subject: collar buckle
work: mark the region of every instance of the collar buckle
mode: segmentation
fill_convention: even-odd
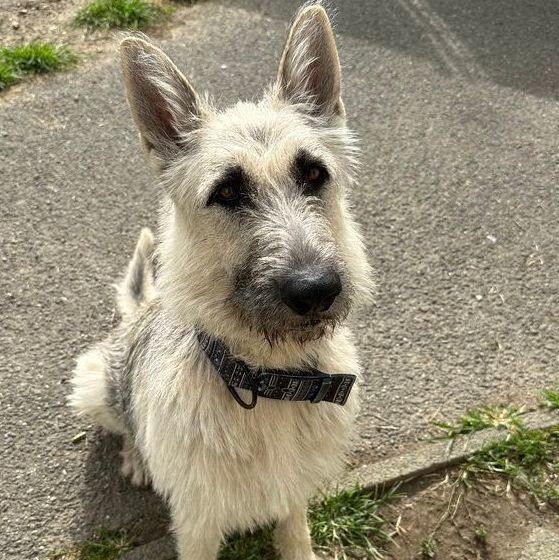
[[[311,401],[312,404],[320,403],[326,395],[332,384],[332,380],[331,376],[327,375],[323,375],[321,378],[321,384],[319,389],[316,395]]]

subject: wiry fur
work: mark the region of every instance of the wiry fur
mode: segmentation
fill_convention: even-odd
[[[139,484],[150,478],[155,489],[169,500],[181,560],[215,560],[221,539],[229,532],[276,520],[279,550],[284,560],[312,560],[313,556],[305,516],[306,502],[321,484],[339,470],[359,405],[355,388],[346,405],[298,403],[261,399],[251,412],[237,405],[195,341],[195,326],[223,340],[237,357],[258,368],[298,368],[310,364],[328,373],[361,373],[351,335],[344,321],[351,308],[371,290],[370,276],[360,236],[348,208],[345,191],[354,184],[355,141],[345,126],[345,114],[340,96],[340,69],[332,31],[326,13],[318,4],[303,8],[294,23],[280,65],[277,82],[258,104],[242,103],[221,112],[199,97],[175,65],[158,49],[141,38],[127,38],[122,45],[123,67],[130,106],[148,155],[158,173],[165,193],[160,215],[157,280],[152,269],[153,237],[144,229],[124,279],[117,287],[117,300],[123,321],[106,339],[78,359],[70,404],[105,428],[124,436],[123,472]],[[289,272],[309,265],[327,266],[339,272],[343,290],[328,310],[308,320],[295,314],[281,301],[276,284]],[[232,166],[246,176],[250,203],[234,211],[208,203],[216,183]],[[305,195],[293,175],[293,162],[302,149],[324,163],[330,176],[322,192]]]

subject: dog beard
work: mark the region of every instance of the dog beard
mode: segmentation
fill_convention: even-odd
[[[240,324],[244,325],[248,330],[265,338],[269,345],[273,347],[286,342],[294,342],[301,345],[327,337],[331,336],[338,325],[344,322],[350,312],[350,305],[349,300],[340,310],[327,316],[312,318],[303,317],[295,319],[284,313],[279,313],[275,310],[271,310],[267,313],[263,312],[257,313],[245,311],[244,307],[235,306],[237,310]],[[274,316],[274,320],[269,319]]]

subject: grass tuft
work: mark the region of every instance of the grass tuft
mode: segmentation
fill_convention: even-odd
[[[544,389],[542,392],[543,398],[544,399],[542,404],[548,408],[553,409],[559,409],[559,390]]]
[[[436,546],[433,537],[426,537],[422,542],[420,546],[420,556],[422,560],[426,560],[435,558],[436,554]]]
[[[474,529],[474,536],[476,541],[481,544],[485,544],[487,541],[487,535],[488,537],[487,530],[482,526],[477,525]]]
[[[484,474],[495,475],[503,477],[510,483],[524,489],[534,496],[541,504],[546,503],[555,506],[559,506],[559,427],[549,430],[529,430],[523,429],[511,434],[503,441],[492,443],[471,457],[464,466],[461,473],[461,480],[468,484],[470,480]]]
[[[132,549],[132,543],[125,531],[109,531],[101,530],[93,539],[85,541],[77,548],[72,550],[55,552],[50,558],[50,560],[119,560],[127,552]]]
[[[479,408],[469,410],[453,424],[444,422],[436,422],[435,425],[444,432],[444,438],[453,439],[460,435],[470,434],[488,428],[506,429],[512,431],[519,429],[521,426],[521,416],[522,410],[513,406],[490,405]]]
[[[5,89],[17,81],[18,77],[14,70],[12,66],[0,60],[0,91]]]
[[[97,28],[112,28],[143,29],[156,22],[166,11],[160,7],[154,5],[144,0],[96,0],[80,10],[74,20],[75,24],[93,29]]]
[[[309,510],[309,517],[312,539],[315,547],[341,560],[352,558],[375,559],[382,558],[377,546],[385,544],[391,540],[391,536],[388,531],[388,522],[380,515],[380,509],[384,506],[400,497],[395,488],[390,489],[384,493],[376,495],[364,492],[362,488],[357,487],[351,490],[325,496],[318,501],[311,503]]]
[[[13,47],[4,47],[0,48],[0,91],[22,79],[25,75],[46,73],[55,71],[65,67],[77,60],[77,56],[67,47],[63,46],[57,46],[49,43],[37,42],[34,42]]]

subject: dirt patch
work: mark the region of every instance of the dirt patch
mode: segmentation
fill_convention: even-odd
[[[445,477],[433,476],[405,489],[406,497],[388,509],[385,514],[393,519],[398,528],[394,541],[384,553],[385,560],[426,560],[431,558],[441,560],[513,560],[519,557],[533,528],[544,527],[559,532],[559,513],[548,506],[538,504],[531,496],[513,489],[499,478],[488,478],[469,487],[457,482],[457,471],[449,471]]]
[[[72,25],[73,20],[79,10],[91,2],[91,0],[1,0],[0,5],[0,46],[13,46],[34,41],[42,41],[71,46],[78,55],[88,55],[106,52],[110,49],[114,49],[114,37],[120,31],[91,31]],[[182,4],[153,0],[154,4],[171,8],[170,12],[161,23],[146,30],[148,34],[157,37],[164,37],[169,31],[171,27],[179,24],[185,19],[192,8],[186,4]]]
[[[0,35],[2,39],[2,46],[10,46],[33,41],[49,41],[59,44],[75,43],[77,39],[83,37],[84,31],[73,28],[69,23],[80,8],[87,4],[89,0],[4,0],[0,5]]]

